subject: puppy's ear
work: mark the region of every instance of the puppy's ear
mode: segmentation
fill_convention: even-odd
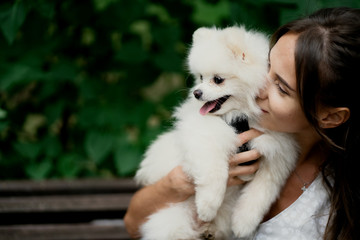
[[[250,63],[250,60],[248,55],[247,55],[244,43],[244,39],[247,37],[245,28],[243,26],[239,27],[231,27],[224,29],[224,32],[226,36],[225,39],[227,47],[230,49],[233,54],[235,59],[242,62],[243,63]]]
[[[244,49],[240,48],[241,47],[235,44],[229,43],[227,45],[228,47],[231,51],[232,52],[235,59],[242,62],[242,63],[246,63],[246,64],[250,63],[249,55],[248,57],[245,50],[244,52]]]
[[[194,43],[199,41],[200,40],[205,39],[211,35],[215,29],[214,28],[210,28],[203,27],[199,28],[193,33],[193,41]]]

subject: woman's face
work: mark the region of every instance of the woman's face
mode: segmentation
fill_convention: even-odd
[[[295,44],[298,36],[293,33],[287,33],[279,39],[270,52],[269,61],[269,71],[267,77],[267,85],[260,93],[256,101],[263,112],[260,123],[265,128],[276,131],[292,133],[299,133],[310,128],[310,123],[307,121],[300,105],[299,98],[297,94],[295,70],[295,60],[294,56],[295,50]]]

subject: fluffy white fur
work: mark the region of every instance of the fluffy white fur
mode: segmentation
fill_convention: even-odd
[[[193,42],[188,58],[188,66],[196,81],[186,101],[176,109],[174,116],[176,120],[174,128],[159,137],[148,149],[135,178],[142,185],[152,184],[164,176],[176,166],[181,165],[186,173],[193,179],[196,186],[196,195],[181,203],[173,204],[153,214],[141,228],[142,238],[147,240],[192,239],[229,239],[233,232],[238,237],[245,237],[253,233],[272,204],[278,196],[281,188],[295,164],[297,148],[292,136],[263,129],[255,124],[261,112],[255,101],[256,96],[265,83],[267,68],[268,40],[266,36],[258,32],[246,30],[242,27],[230,27],[225,29],[207,28],[200,28],[193,33]],[[228,160],[237,150],[239,141],[234,130],[228,123],[239,117],[248,117],[250,126],[263,130],[264,134],[250,142],[251,148],[256,148],[263,155],[259,169],[250,182],[242,187],[226,187],[228,176]],[[224,96],[231,96],[222,104],[220,109],[209,112],[212,101]],[[204,223],[200,228],[194,219],[195,212]],[[196,99],[192,93],[199,89],[203,94]],[[225,80],[220,83],[216,80],[220,78]]]

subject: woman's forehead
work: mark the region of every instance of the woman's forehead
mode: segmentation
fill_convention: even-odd
[[[281,37],[271,50],[270,55],[270,63],[272,71],[283,79],[294,89],[296,88],[296,84],[295,79],[296,79],[295,72],[295,50],[296,42],[298,35],[292,33],[288,33]]]

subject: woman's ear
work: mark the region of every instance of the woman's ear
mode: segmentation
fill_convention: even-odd
[[[333,128],[337,127],[342,124],[348,120],[350,116],[350,112],[349,108],[345,107],[339,107],[335,108],[326,108],[322,110],[318,117],[320,127],[323,128]]]

